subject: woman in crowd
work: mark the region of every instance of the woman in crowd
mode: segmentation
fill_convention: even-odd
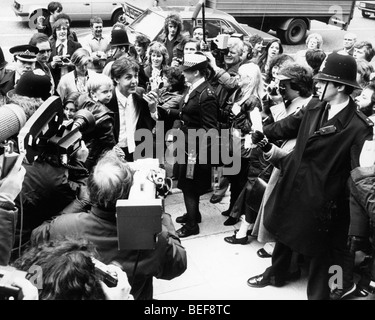
[[[184,224],[177,232],[178,236],[182,238],[198,234],[200,232],[198,223],[200,223],[202,218],[199,209],[200,196],[206,192],[211,186],[210,146],[209,139],[207,141],[208,130],[217,128],[218,103],[213,89],[206,79],[208,71],[208,60],[206,56],[197,52],[197,53],[185,55],[182,67],[183,73],[186,80],[190,85],[189,91],[181,102],[179,109],[168,109],[158,108],[158,118],[161,120],[175,120],[179,119],[181,122],[180,130],[184,135],[186,139],[177,139],[177,143],[178,183],[177,187],[182,190],[185,205],[187,213],[177,218],[175,222]],[[203,137],[196,137],[193,143],[191,132],[195,130],[204,133]],[[149,104],[151,113],[155,112],[155,104]],[[183,156],[183,161],[178,160]],[[155,95],[150,95],[151,99]],[[201,143],[204,141],[208,143]]]
[[[148,78],[147,92],[160,88],[162,81],[164,73],[164,69],[166,68],[168,59],[168,53],[166,47],[161,43],[156,41],[151,43],[148,49],[148,66],[144,69],[147,80]]]
[[[270,63],[271,61],[275,56],[283,53],[283,48],[281,43],[279,39],[273,39],[266,45],[265,49],[261,55],[257,58],[252,61],[259,65],[258,66],[263,74],[267,74],[269,72],[270,68]]]
[[[311,33],[306,39],[306,49],[301,50],[296,52],[295,57],[294,57],[296,62],[300,64],[306,64],[306,54],[307,50],[318,49],[322,49],[323,41],[323,40],[322,36],[318,33]]]
[[[87,81],[92,77],[96,77],[96,72],[87,68],[92,61],[90,54],[86,49],[80,48],[72,54],[71,61],[75,69],[62,77],[57,87],[57,92],[62,100],[63,101],[70,93],[74,92],[78,92],[82,93],[87,92]]]
[[[258,158],[261,154],[258,149],[251,149],[249,144],[246,143],[250,132],[256,130],[262,130],[262,119],[261,115],[262,107],[262,99],[264,87],[261,73],[258,65],[251,63],[240,66],[238,73],[238,88],[228,99],[227,108],[230,108],[232,122],[230,130],[231,139],[230,143],[235,143],[240,140],[241,168],[239,173],[235,175],[227,175],[230,182],[230,201],[229,208],[226,212],[230,214],[241,191],[245,185],[249,175],[257,174],[261,165]],[[238,219],[229,217],[223,225],[232,225],[238,222]],[[233,154],[237,149],[232,149]]]

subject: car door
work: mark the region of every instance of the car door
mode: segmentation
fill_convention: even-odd
[[[61,1],[63,8],[63,12],[67,14],[71,17],[72,21],[84,21],[90,19],[91,15],[91,1],[93,0],[78,0],[80,1],[74,0],[63,0],[65,1]]]
[[[101,17],[103,21],[107,21],[112,19],[112,15],[117,9],[121,9],[122,12],[122,3],[121,1],[109,0],[90,0],[90,1],[92,5],[92,15]]]

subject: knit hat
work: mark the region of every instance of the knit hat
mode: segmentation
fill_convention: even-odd
[[[40,98],[43,100],[47,100],[51,95],[50,90],[51,92],[51,80],[49,76],[45,72],[40,69],[36,69],[34,70],[25,72],[20,78],[14,89],[7,93],[8,97],[10,97],[14,94],[25,96],[33,98]]]

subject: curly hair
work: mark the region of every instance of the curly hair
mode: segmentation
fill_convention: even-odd
[[[308,67],[304,67],[304,66],[297,63],[288,63],[279,70],[278,75],[282,75],[290,78],[291,88],[294,90],[298,91],[300,96],[306,98],[310,96],[313,92],[314,87],[312,69]]]
[[[86,240],[80,239],[71,239],[67,238],[58,240],[41,243],[26,250],[21,257],[16,260],[13,265],[17,269],[28,272],[27,278],[29,279],[35,275],[35,271],[41,270],[42,280],[42,289],[39,290],[39,298],[42,300],[104,300],[105,296],[99,281],[99,276],[95,271],[95,266],[90,257],[98,255],[94,246]]]
[[[168,35],[169,31],[168,30],[168,26],[170,23],[175,26],[177,26],[177,34],[181,34],[180,33],[182,29],[182,20],[179,14],[177,13],[171,13],[166,17],[164,25],[164,31],[165,35]]]
[[[182,92],[185,88],[185,78],[183,72],[177,67],[168,67],[164,70],[164,74],[166,78],[167,78],[170,85],[170,92]]]

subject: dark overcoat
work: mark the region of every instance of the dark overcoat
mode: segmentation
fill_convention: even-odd
[[[297,137],[295,149],[279,162],[281,173],[276,185],[265,207],[265,226],[277,239],[297,252],[310,256],[317,256],[327,249],[333,236],[347,237],[349,223],[348,180],[351,169],[359,165],[359,155],[365,140],[371,140],[373,123],[361,113],[357,109],[353,100],[340,112],[326,123],[326,127],[333,124],[335,131],[326,135],[317,125],[326,104],[314,98],[301,112],[265,127],[264,133],[270,138],[280,139]]]
[[[202,129],[207,132],[211,129],[217,129],[218,123],[218,112],[219,108],[217,99],[213,89],[209,83],[205,81],[192,91],[189,95],[187,102],[185,103],[185,95],[181,100],[179,109],[170,109],[168,116],[163,116],[164,120],[169,119],[179,119],[181,122],[180,130],[185,134],[185,140],[184,151],[186,155],[189,149],[188,142],[189,142],[188,133],[189,129],[193,129],[197,130]],[[209,139],[207,144],[202,144],[197,139],[197,163],[194,170],[194,179],[186,179],[186,171],[187,155],[185,158],[185,163],[179,163],[178,189],[193,190],[201,194],[205,192],[210,188],[211,182],[211,175],[210,152],[209,150],[210,146]],[[207,159],[207,163],[199,163],[199,154],[206,153],[201,159]]]

